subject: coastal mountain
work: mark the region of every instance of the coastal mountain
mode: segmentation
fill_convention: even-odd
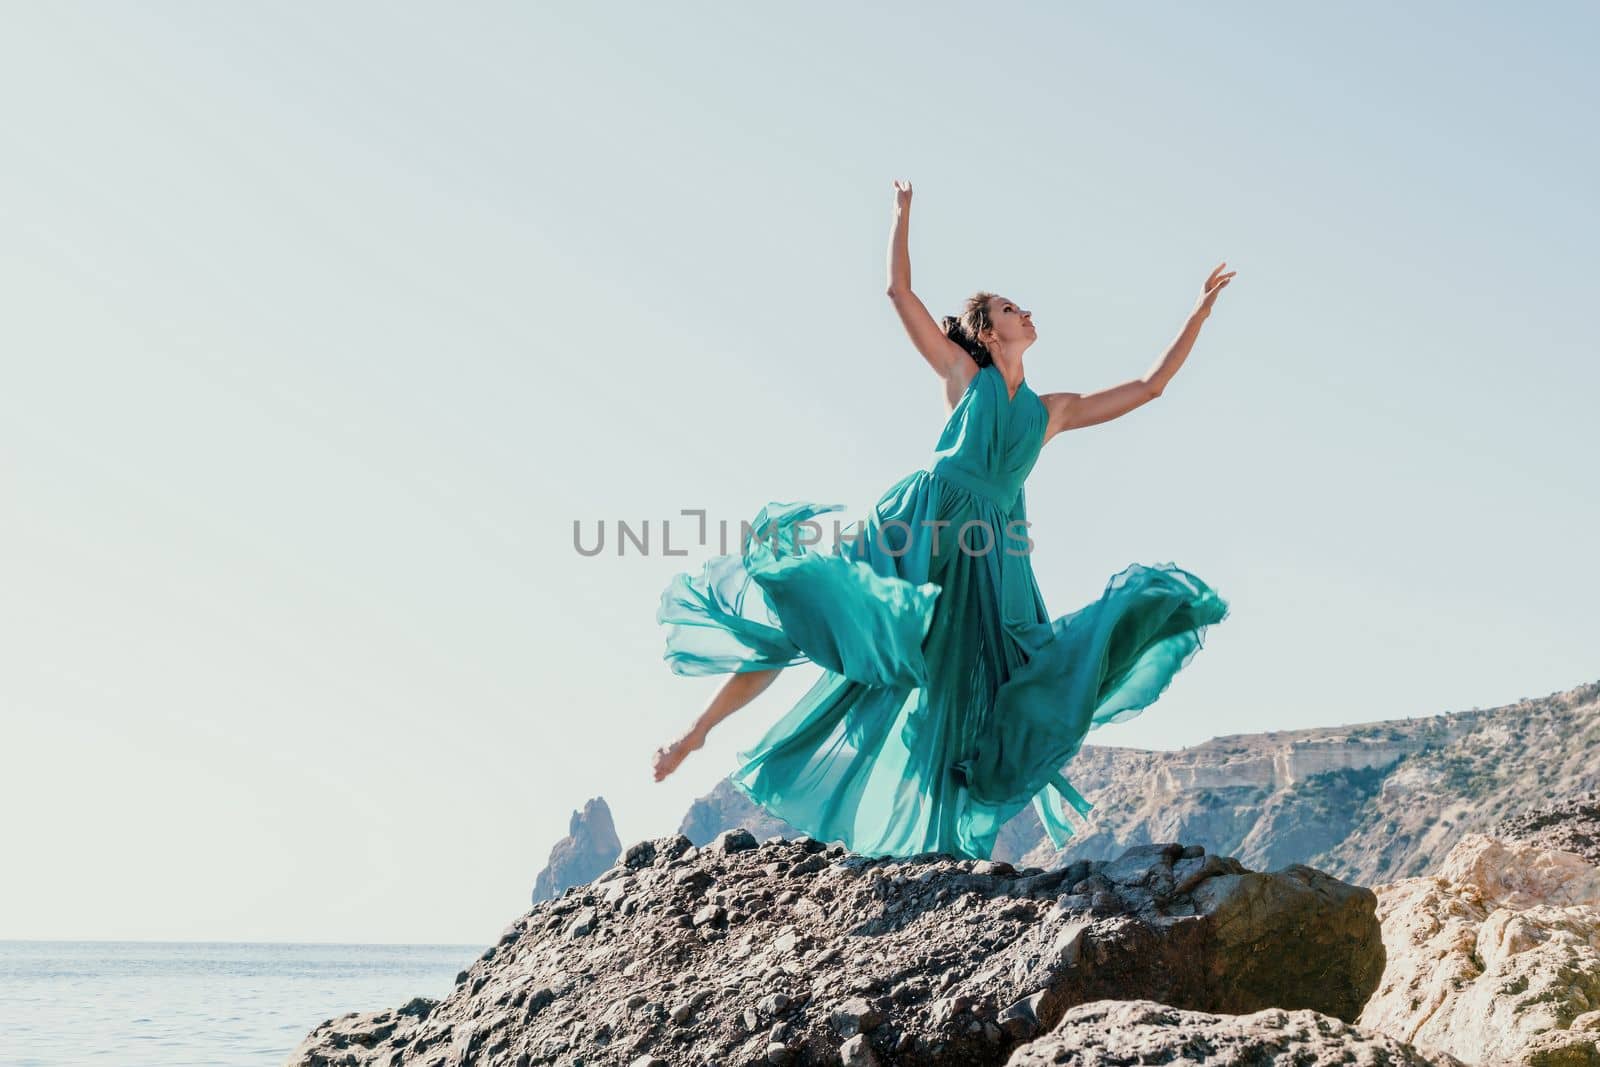
[[[1500,707],[1346,726],[1218,737],[1197,746],[1168,752],[1087,746],[1069,766],[1070,777],[1095,804],[1082,833],[1058,855],[1046,840],[1039,840],[1022,861],[1047,865],[1084,857],[1104,857],[1132,845],[1161,840],[1194,840],[1256,868],[1271,869],[1286,863],[1304,863],[1359,884],[1372,884],[1434,870],[1465,832],[1490,832],[1502,821],[1551,802],[1600,788],[1600,682]]]
[[[992,859],[1049,869],[1081,859],[1109,859],[1136,845],[1189,840],[1261,871],[1299,862],[1366,886],[1434,870],[1465,832],[1493,833],[1502,824],[1543,805],[1600,790],[1600,681],[1499,707],[1333,727],[1222,736],[1188,748],[1163,752],[1086,744],[1065,770],[1072,781],[1096,806],[1059,853],[1045,836],[1031,804],[1002,829]],[[692,805],[679,830],[700,846],[724,830],[743,825],[762,836],[798,836],[798,831],[769,816],[725,781]]]

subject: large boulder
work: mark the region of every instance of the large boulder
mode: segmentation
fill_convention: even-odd
[[[1455,846],[1435,875],[1408,879],[1376,887],[1388,961],[1380,987],[1359,1016],[1359,1024],[1416,1045],[1424,1053],[1447,1052],[1468,1063],[1519,1064],[1543,1067],[1600,1067],[1600,868],[1576,854],[1469,833]]]
[[[1349,1022],[1376,986],[1384,964],[1373,892],[1298,865],[1268,874],[1175,842],[1132,849],[1112,861],[1081,861],[1054,871],[930,854],[903,860],[861,857],[807,838],[757,840],[735,828],[699,849],[684,835],[637,843],[594,881],[534,907],[460,976],[453,992],[424,1014],[357,1014],[326,1022],[309,1036],[290,1062],[305,1065],[447,1065],[594,1061],[645,1064],[848,1063],[1003,1064],[1015,1049],[1051,1030],[1073,1006],[1103,999],[1154,999],[1199,1012],[1248,1013],[1271,1007],[1314,1010]]]

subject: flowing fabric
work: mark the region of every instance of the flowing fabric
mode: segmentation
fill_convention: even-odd
[[[1093,807],[1061,773],[1090,729],[1130,718],[1155,701],[1202,644],[1206,627],[1227,617],[1228,604],[1200,578],[1173,564],[1131,565],[1110,578],[1099,599],[1066,616],[1050,617],[1032,570],[1023,485],[1043,445],[1048,413],[1024,380],[1013,397],[996,366],[981,368],[948,418],[931,462],[886,490],[853,538],[826,552],[807,547],[819,539],[818,517],[843,506],[808,502],[771,503],[751,522],[738,554],[711,557],[698,574],[676,574],[662,595],[657,620],[666,626],[666,662],[681,676],[732,673],[816,662],[824,671],[809,691],[740,759],[729,780],[757,804],[819,840],[840,840],[858,854],[908,856],[930,851],[987,859],[1001,827],[1031,801],[1057,849],[1075,833],[1063,806],[1085,817]]]

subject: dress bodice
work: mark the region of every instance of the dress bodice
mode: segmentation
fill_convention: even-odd
[[[992,501],[1004,512],[1010,512],[1042,448],[1048,417],[1044,404],[1023,379],[1013,397],[1008,395],[1006,382],[998,367],[992,364],[980,368],[949,416],[926,469],[945,480]]]

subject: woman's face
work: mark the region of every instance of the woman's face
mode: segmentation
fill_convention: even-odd
[[[1007,351],[1020,352],[1030,345],[1037,338],[1037,332],[1032,322],[1032,313],[1010,300],[1001,296],[990,297],[988,308],[992,329],[986,330],[980,339],[988,343],[996,342]]]

